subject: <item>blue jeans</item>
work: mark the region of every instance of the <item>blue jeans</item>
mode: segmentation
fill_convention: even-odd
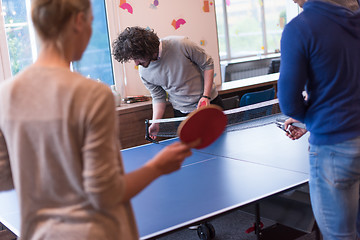
[[[359,191],[360,173],[360,137],[337,144],[331,145],[310,145],[309,151],[310,159],[310,178],[309,182],[311,201],[314,215],[323,236],[325,240],[354,240],[360,237]]]

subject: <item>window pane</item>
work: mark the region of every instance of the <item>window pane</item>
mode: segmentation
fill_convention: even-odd
[[[225,24],[224,20],[225,16],[224,15],[224,11],[223,0],[216,0],[215,5],[216,9],[216,14],[217,30],[218,38],[219,50],[219,54],[221,59],[228,57],[227,55],[226,57],[227,52],[226,47],[226,38],[225,34],[226,34],[225,28]]]
[[[14,75],[33,62],[33,58],[32,53],[30,46],[30,40],[29,27],[27,17],[27,12],[25,0],[2,0],[2,15],[4,15],[6,36],[9,50],[11,69],[13,75]]]
[[[89,76],[94,79],[98,79],[110,86],[114,84],[112,67],[110,47],[108,31],[106,16],[105,4],[104,0],[92,0],[92,4],[94,19],[92,27],[93,27],[93,32],[88,46],[81,60],[73,64],[73,68],[80,73],[85,76]]]
[[[228,21],[229,31],[229,35],[231,54],[232,58],[244,56],[255,55],[263,52],[262,48],[263,46],[262,31],[261,18],[261,14],[259,0],[231,0],[229,5],[227,7]]]
[[[280,49],[280,41],[282,32],[287,20],[286,11],[286,0],[264,0],[265,19],[266,25],[266,32],[267,36],[268,52],[272,53]]]
[[[30,11],[30,0],[2,0],[2,15],[4,16],[6,33],[9,50],[12,74],[14,75],[33,62],[34,55],[36,55],[37,49],[34,37],[34,32],[30,32],[29,23],[28,15]],[[104,1],[92,0],[94,20],[93,25],[93,34],[89,44],[81,60],[73,64],[74,70],[79,72],[85,76],[89,76],[95,79],[99,79],[109,85],[114,85],[110,51],[110,47],[107,26],[105,7]],[[31,41],[31,36],[33,37],[33,41]]]
[[[287,0],[216,0],[216,15],[219,45],[219,54],[221,60],[227,59],[227,60],[244,57],[278,52],[280,48],[280,41],[282,32],[287,20]],[[227,36],[229,40],[227,44]],[[230,56],[226,55],[230,52]],[[228,26],[228,33],[226,28]]]

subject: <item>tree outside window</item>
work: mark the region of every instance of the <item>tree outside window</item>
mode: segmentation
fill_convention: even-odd
[[[30,0],[2,0],[2,9],[1,13],[5,21],[5,28],[9,54],[10,58],[11,71],[13,75],[15,75],[34,61],[37,56],[38,48],[35,39],[35,34],[30,23]],[[110,86],[114,84],[108,32],[105,5],[105,1],[92,0],[93,12],[94,17],[93,26],[93,34],[90,40],[88,47],[84,53],[81,60],[72,64],[73,69],[79,72],[85,76],[88,76],[94,79],[98,79]]]
[[[26,5],[24,0],[2,0],[2,14],[4,18],[5,22],[5,29],[7,37],[7,41],[9,50],[11,69],[12,74],[14,75],[33,62],[33,58],[31,49],[29,46],[30,40],[29,27],[27,18]]]
[[[279,52],[280,46],[280,40],[284,24],[286,24],[286,0],[215,0],[217,27],[218,31],[219,53],[221,60],[229,60],[238,58]]]

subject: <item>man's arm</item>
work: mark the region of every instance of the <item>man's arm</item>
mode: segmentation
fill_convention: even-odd
[[[204,71],[204,87],[203,96],[207,96],[205,97],[201,97],[200,101],[199,99],[198,107],[200,107],[201,102],[206,102],[206,105],[209,105],[211,100],[210,98],[211,96],[211,92],[213,84],[214,69],[209,69]]]
[[[166,102],[153,102],[153,120],[157,119],[161,119],[164,115],[166,107]],[[159,124],[157,123],[153,123],[149,128],[149,134],[152,139],[156,139],[156,136],[159,130]]]
[[[153,105],[153,114],[152,118],[153,120],[156,119],[162,119],[164,115],[166,106],[166,102],[153,102],[152,107]]]
[[[152,118],[154,120],[158,119],[162,119],[164,115],[166,107],[166,92],[162,87],[149,82],[144,77],[140,75],[143,83],[144,83],[145,87],[150,91],[152,98],[153,113]],[[153,124],[149,127],[149,134],[151,138],[156,139],[156,136],[159,130],[159,127],[157,123]]]
[[[145,165],[134,171],[125,175],[126,189],[124,197],[124,200],[129,200],[137,194],[154,180],[160,176],[166,174],[179,170],[184,159],[192,154],[191,149],[192,145],[187,145],[180,142],[176,142],[166,147],[161,151],[153,158],[146,163]]]
[[[166,102],[167,94],[166,92],[161,86],[154,84],[146,79],[145,78],[140,72],[140,76],[142,81],[144,85],[149,91],[151,94],[151,95],[153,102]]]
[[[185,50],[185,55],[203,71],[214,69],[214,62],[212,57],[206,53],[204,49],[199,46],[187,38],[184,38],[183,42],[183,46]]]
[[[305,87],[306,82],[308,78],[308,64],[306,47],[307,49],[306,40],[304,40],[302,35],[299,35],[299,31],[296,25],[289,23],[284,30],[281,41],[281,48],[282,50],[281,57],[280,76],[278,82],[278,96],[281,109],[284,114],[297,120],[304,122],[307,106],[302,93]]]
[[[206,97],[201,97],[198,103],[198,107],[199,107],[201,103],[205,101],[206,105],[210,104],[211,99],[210,99],[213,86],[214,76],[214,63],[212,57],[206,53],[203,49],[194,43],[189,40],[190,39],[185,38],[183,42],[184,45],[183,45],[186,50],[186,56],[202,70],[204,74],[204,89],[202,95]]]

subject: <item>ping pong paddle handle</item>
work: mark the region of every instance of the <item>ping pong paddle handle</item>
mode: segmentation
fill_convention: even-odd
[[[200,107],[206,106],[207,105],[206,101],[201,101],[200,103]]]
[[[191,148],[195,148],[199,146],[202,142],[201,138],[199,138],[189,143],[186,144]]]

